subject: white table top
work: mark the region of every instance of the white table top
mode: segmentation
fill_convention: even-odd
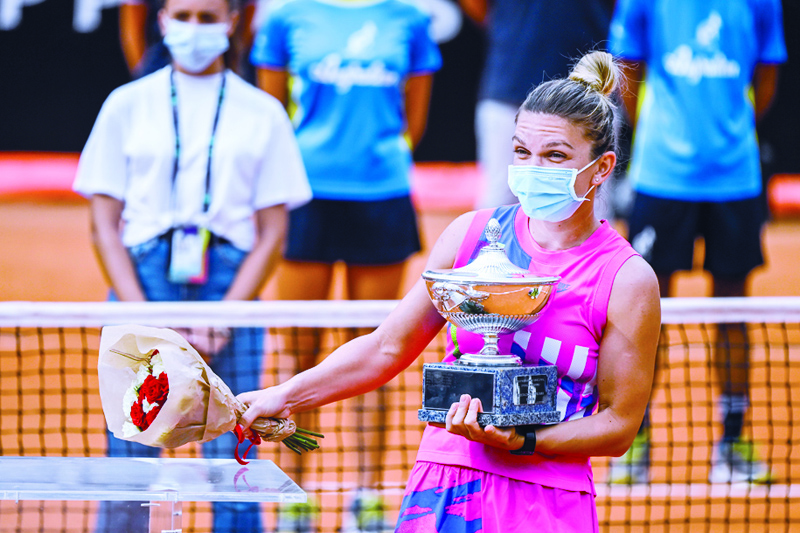
[[[232,459],[160,459],[93,457],[16,457],[0,456],[0,500],[156,501],[231,501],[254,502],[306,502],[306,493],[270,460],[252,460],[245,467]]]

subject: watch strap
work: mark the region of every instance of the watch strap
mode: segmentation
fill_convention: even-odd
[[[536,434],[534,430],[529,430],[524,433],[524,441],[523,446],[519,449],[515,450],[511,450],[510,453],[514,455],[530,455],[534,454],[536,445]]]

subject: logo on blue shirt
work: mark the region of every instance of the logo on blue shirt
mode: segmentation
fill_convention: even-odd
[[[354,32],[348,37],[346,48],[342,54],[334,52],[327,55],[320,61],[311,67],[309,73],[310,79],[321,84],[334,85],[339,93],[348,93],[353,86],[392,87],[400,82],[398,73],[388,70],[383,61],[375,60],[365,63],[363,58],[374,44],[378,33],[378,28],[374,21],[367,21],[360,29]]]
[[[689,44],[680,45],[672,52],[665,55],[663,60],[665,70],[673,76],[685,78],[692,84],[697,84],[704,78],[737,78],[741,71],[741,66],[737,61],[731,60],[719,49],[719,36],[723,23],[722,18],[717,11],[712,11],[708,18],[699,23],[695,33],[695,44],[699,50],[694,50]]]

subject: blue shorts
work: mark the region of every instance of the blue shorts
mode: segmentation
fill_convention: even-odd
[[[341,261],[351,265],[370,266],[389,265],[403,262],[421,249],[415,211],[409,195],[386,200],[374,201],[353,201],[316,199],[290,212],[287,250],[285,256],[288,260],[330,263]]]
[[[661,198],[637,193],[629,220],[629,239],[634,248],[650,263],[656,273],[660,275],[669,275],[679,270],[691,270],[693,263],[694,243],[699,236],[705,239],[704,269],[717,279],[735,281],[744,279],[752,270],[764,263],[761,241],[761,230],[766,217],[761,197],[736,201],[722,202],[693,202]]]

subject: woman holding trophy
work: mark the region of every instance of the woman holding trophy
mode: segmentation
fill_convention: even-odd
[[[501,427],[478,424],[481,400],[464,395],[450,407],[443,424],[429,424],[424,433],[416,462],[407,485],[396,531],[567,531],[598,531],[590,456],[622,456],[637,433],[650,393],[660,321],[659,291],[653,270],[606,221],[597,219],[594,210],[597,188],[612,175],[615,164],[617,110],[611,98],[623,76],[610,54],[593,51],[579,60],[567,79],[547,81],[532,90],[518,112],[513,142],[514,164],[509,167],[509,185],[521,204],[461,215],[443,232],[429,256],[428,269],[454,268],[468,264],[487,243],[486,228],[491,217],[499,222],[506,253],[513,264],[541,276],[561,277],[547,309],[537,321],[514,334],[499,337],[499,348],[523,355],[526,365],[553,364],[557,369],[556,399],[561,422],[548,426]],[[384,384],[412,363],[446,323],[420,280],[376,331],[345,344],[318,365],[275,387],[238,396],[249,408],[240,421],[245,427],[258,416],[283,417],[366,392]],[[451,333],[445,362],[480,345],[481,337],[460,329]]]

